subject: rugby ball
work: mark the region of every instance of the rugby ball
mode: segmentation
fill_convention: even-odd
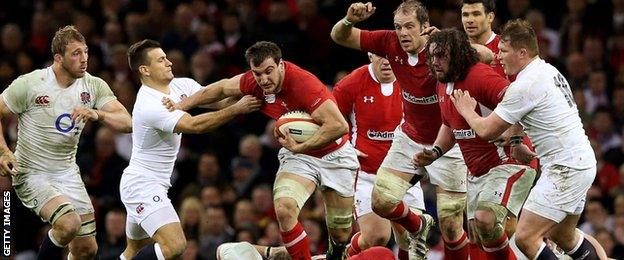
[[[290,136],[297,142],[304,142],[308,140],[320,127],[312,118],[307,112],[301,111],[291,111],[284,114],[277,120],[276,125],[276,131],[279,136],[285,136],[287,130]]]

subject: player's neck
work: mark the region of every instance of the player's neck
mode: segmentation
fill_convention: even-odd
[[[149,78],[142,78],[141,80],[142,84],[155,90],[163,93],[168,95],[170,92],[169,83],[172,81],[156,81],[152,80]]]
[[[72,85],[76,80],[76,78],[72,77],[60,64],[55,62],[52,67],[57,83],[60,87],[66,88]]]
[[[535,57],[527,58],[527,59],[522,61],[521,66],[517,74],[521,72],[531,63],[535,60],[539,58],[539,56],[537,55],[533,56]]]
[[[482,45],[486,45],[491,36],[492,36],[493,32],[492,30],[489,30],[476,37],[472,38],[472,37],[469,39],[471,43],[481,44]]]

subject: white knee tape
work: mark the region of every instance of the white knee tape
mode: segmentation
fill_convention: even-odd
[[[81,223],[81,227],[80,228],[77,235],[78,237],[82,237],[95,236],[96,234],[96,226],[95,219],[90,220],[86,221],[85,221]]]
[[[340,228],[342,229],[347,228],[351,228],[352,224],[353,214],[353,210],[350,208],[338,208],[326,207],[326,222],[328,228],[336,229]]]
[[[405,195],[407,191],[412,185],[408,182],[393,174],[387,171],[382,168],[380,168],[377,173],[375,184],[375,188],[379,191],[380,199],[384,200],[384,203],[387,203],[391,205],[397,205],[402,200]]]
[[[280,198],[290,198],[296,201],[300,210],[302,208],[309,197],[312,194],[308,192],[304,185],[299,182],[298,181],[286,178],[280,178],[275,181],[273,191],[273,197],[274,201]]]
[[[455,216],[461,216],[465,210],[466,204],[466,195],[460,196],[452,196],[448,194],[441,193],[437,195],[437,211],[439,218],[445,218]]]

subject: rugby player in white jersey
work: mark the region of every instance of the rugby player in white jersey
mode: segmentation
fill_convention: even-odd
[[[23,204],[53,226],[41,243],[38,259],[61,259],[64,248],[69,245],[70,259],[91,259],[97,254],[97,246],[95,238],[96,230],[93,206],[82,181],[79,169],[75,161],[78,142],[86,121],[98,121],[119,132],[131,132],[131,118],[127,111],[114,95],[105,81],[87,73],[88,48],[84,36],[73,26],[65,26],[57,31],[52,41],[53,64],[46,68],[33,71],[17,78],[4,91],[0,100],[0,111],[2,115],[16,114],[18,118],[18,135],[15,155],[10,151],[3,137],[0,137],[0,176],[12,176],[12,185]]]
[[[245,96],[235,104],[218,111],[193,116],[181,110],[170,112],[160,103],[165,98],[178,102],[183,98],[190,96],[202,88],[197,82],[188,78],[174,78],[172,71],[172,64],[167,58],[159,43],[152,40],[143,40],[132,45],[128,51],[128,58],[131,69],[139,74],[142,85],[138,92],[133,111],[133,149],[129,165],[124,171],[120,185],[120,193],[127,212],[126,228],[127,246],[120,259],[172,259],[181,255],[186,247],[186,240],[178,216],[166,194],[171,186],[170,178],[180,145],[181,133],[199,133],[213,130],[238,115],[260,109],[261,101],[251,96]]]
[[[596,160],[587,136],[584,131],[573,96],[567,81],[556,68],[539,58],[536,35],[529,23],[521,20],[512,20],[505,25],[501,34],[499,46],[501,62],[507,75],[517,74],[517,78],[508,88],[503,99],[492,113],[486,117],[480,117],[475,111],[476,102],[467,91],[456,90],[452,99],[457,109],[477,134],[484,139],[491,140],[497,137],[512,125],[519,122],[535,145],[537,156],[541,163],[541,176],[527,198],[520,216],[515,237],[511,244],[518,258],[543,259],[558,259],[542,240],[546,235],[574,259],[598,259],[597,251],[602,251],[589,242],[575,227],[583,210],[586,194],[596,175]],[[535,154],[526,154],[530,157]]]

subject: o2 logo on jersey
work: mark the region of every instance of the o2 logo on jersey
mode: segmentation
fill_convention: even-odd
[[[57,130],[63,133],[67,133],[71,131],[75,126],[75,122],[76,121],[72,120],[70,113],[65,113],[63,114],[62,114],[58,117],[57,118],[55,122],[55,126]]]

